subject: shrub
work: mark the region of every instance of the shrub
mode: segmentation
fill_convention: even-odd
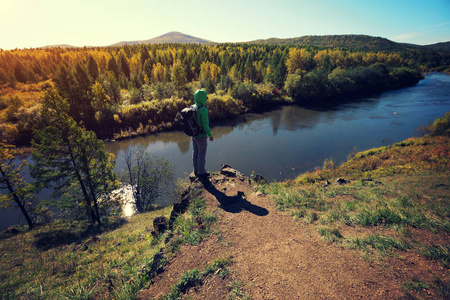
[[[23,102],[19,97],[15,96],[11,97],[10,96],[8,103],[8,107],[6,111],[6,120],[9,122],[17,122],[18,119],[16,113],[17,115],[18,110],[23,106]]]
[[[425,132],[430,134],[435,135],[443,134],[448,132],[450,128],[450,112],[447,112],[445,115],[437,119],[424,128]]]
[[[215,95],[217,94],[213,94],[208,96],[208,103],[207,105],[209,113],[209,117],[210,121],[214,121],[227,118],[233,117],[245,112],[246,108],[243,105],[242,101],[236,99],[228,95],[221,96]]]

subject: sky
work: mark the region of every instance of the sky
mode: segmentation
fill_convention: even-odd
[[[362,34],[382,37],[398,42],[424,45],[450,41],[450,0],[280,0],[274,1],[262,0],[77,0],[0,0],[0,48],[4,50],[42,47],[49,45],[68,44],[74,46],[107,46],[123,41],[147,40],[174,31],[220,43],[227,42],[241,42],[272,38],[289,38],[314,35]]]

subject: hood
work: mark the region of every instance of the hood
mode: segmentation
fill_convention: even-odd
[[[195,103],[195,104],[205,106],[208,97],[207,96],[207,92],[203,90],[197,90],[194,95]]]

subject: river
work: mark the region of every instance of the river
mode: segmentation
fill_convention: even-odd
[[[325,109],[307,108],[296,106],[284,106],[263,114],[247,114],[241,117],[231,125],[212,124],[214,142],[209,142],[206,167],[210,172],[218,171],[222,163],[227,163],[247,176],[254,172],[261,175],[269,181],[291,179],[302,173],[322,166],[324,160],[331,158],[338,164],[346,160],[347,156],[355,147],[362,150],[394,143],[416,135],[416,130],[420,125],[429,123],[450,110],[450,76],[440,73],[430,73],[415,86],[387,92],[371,97]],[[139,144],[144,145],[150,153],[166,158],[175,167],[175,178],[185,178],[192,171],[191,158],[192,145],[189,138],[180,132],[165,132],[127,140],[106,143],[107,150],[115,155],[117,160],[116,172],[123,168],[123,153],[128,147]],[[5,228],[5,224],[0,224],[0,230]]]

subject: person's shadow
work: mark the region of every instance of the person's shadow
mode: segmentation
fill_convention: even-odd
[[[269,214],[268,210],[260,206],[254,205],[245,199],[244,193],[240,192],[235,196],[228,196],[222,192],[216,189],[216,188],[211,182],[208,178],[200,178],[200,181],[203,185],[206,190],[210,193],[219,201],[220,205],[219,207],[228,212],[233,213],[239,213],[245,210],[258,216],[265,216]]]

